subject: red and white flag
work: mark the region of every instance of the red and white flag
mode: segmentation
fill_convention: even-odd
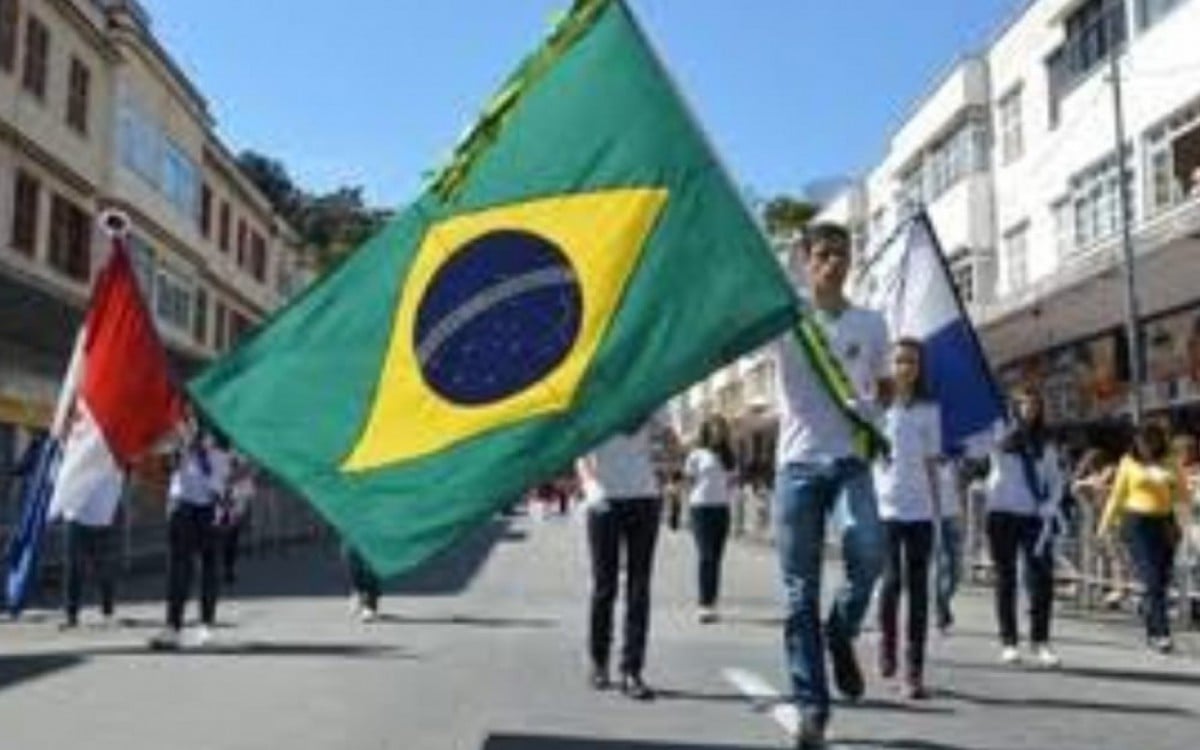
[[[110,524],[120,498],[124,474],[132,463],[178,426],[185,415],[183,396],[169,374],[167,357],[141,294],[122,235],[114,233],[111,256],[97,278],[89,309],[79,334],[60,396],[57,425],[63,444],[48,515],[95,525]]]

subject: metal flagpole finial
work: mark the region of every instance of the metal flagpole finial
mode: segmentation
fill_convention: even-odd
[[[123,238],[128,235],[130,225],[130,221],[128,215],[121,211],[114,209],[106,209],[98,216],[98,224],[102,232],[112,239]]]

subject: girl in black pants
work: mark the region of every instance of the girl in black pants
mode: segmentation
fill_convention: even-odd
[[[928,592],[935,520],[940,518],[938,463],[941,452],[941,415],[937,405],[926,396],[922,371],[922,346],[916,339],[899,339],[892,348],[892,368],[895,396],[884,415],[884,431],[891,445],[891,455],[877,465],[875,473],[880,513],[886,542],[879,611],[881,636],[880,671],[883,678],[891,678],[897,673],[898,615],[901,593],[907,597],[907,622],[902,689],[906,697],[917,700],[927,697],[923,676],[928,625]]]
[[[701,424],[698,446],[687,455],[683,472],[689,483],[689,501],[692,528],[698,555],[699,623],[711,623],[719,619],[716,607],[719,593],[721,562],[730,527],[731,473],[734,468],[734,455],[728,441],[728,429],[722,417],[712,415]]]
[[[622,652],[620,666],[622,692],[637,700],[651,700],[655,694],[642,678],[649,624],[650,583],[662,504],[650,457],[650,423],[618,435],[578,461],[577,467],[586,502],[587,525],[592,577],[589,642],[592,667],[589,679],[595,689],[601,690],[610,687],[608,666],[612,640],[613,611],[618,587],[622,546],[626,562],[625,596],[626,602]]]
[[[995,606],[1004,663],[1015,664],[1021,660],[1016,612],[1018,557],[1024,562],[1030,607],[1030,641],[1035,664],[1049,668],[1058,667],[1060,659],[1050,646],[1050,627],[1053,596],[1054,544],[1053,530],[1063,489],[1063,480],[1057,450],[1046,434],[1043,403],[1039,393],[1024,387],[1014,394],[1014,423],[1002,431],[992,454],[988,481],[987,534],[995,575]]]

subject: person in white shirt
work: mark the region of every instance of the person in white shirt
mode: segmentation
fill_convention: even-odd
[[[937,626],[942,635],[948,634],[954,623],[952,602],[958,588],[962,563],[962,532],[960,520],[965,499],[962,462],[961,458],[945,460],[939,471],[941,490],[939,494],[940,512],[940,534],[935,545],[935,594]]]
[[[205,645],[212,639],[217,605],[218,588],[216,511],[218,503],[223,503],[227,470],[226,448],[221,438],[197,429],[179,453],[168,488],[168,547],[166,627],[151,639],[151,648],[174,649],[181,645],[184,609],[190,593],[196,558],[200,566],[200,596],[201,624],[195,634],[195,645]]]
[[[922,368],[922,346],[920,341],[906,338],[897,341],[892,348],[892,372],[895,396],[883,415],[884,433],[891,445],[891,455],[876,462],[875,476],[880,512],[885,538],[885,561],[882,575],[879,608],[881,642],[879,654],[881,676],[891,679],[897,672],[898,613],[902,589],[907,598],[907,630],[902,689],[906,697],[917,700],[928,697],[923,682],[924,661],[928,624],[928,604],[929,568],[940,504],[939,464],[941,453],[941,414],[937,404],[927,396]]]
[[[591,453],[579,459],[576,467],[585,500],[592,581],[590,611],[589,648],[592,665],[590,684],[597,690],[607,689],[611,685],[608,668],[612,639],[613,614],[621,568],[622,546],[626,563],[626,573],[624,637],[620,663],[620,687],[623,693],[637,700],[652,700],[654,692],[642,678],[649,625],[650,587],[654,553],[662,504],[660,491],[651,460],[651,437],[655,423],[647,421],[611,438]]]
[[[246,457],[239,455],[232,455],[230,463],[228,502],[226,517],[221,525],[221,555],[224,581],[228,586],[236,583],[236,570],[240,538],[249,521],[250,505],[256,491],[255,468]]]
[[[1018,555],[1023,559],[1030,606],[1030,639],[1035,662],[1044,667],[1058,667],[1060,659],[1050,646],[1050,630],[1053,595],[1054,547],[1051,531],[1062,494],[1064,482],[1056,447],[1047,434],[1042,396],[1033,388],[1021,388],[1013,393],[1014,423],[1001,429],[992,452],[988,481],[986,528],[990,552],[995,572],[995,608],[1002,649],[1001,660],[1012,665],[1020,661],[1019,640],[1016,612]]]
[[[711,416],[702,423],[697,446],[689,452],[685,460],[683,474],[689,484],[688,497],[692,528],[698,556],[699,622],[704,623],[714,622],[719,618],[716,607],[719,595],[721,563],[730,528],[732,486],[735,463],[734,455],[729,443],[727,424],[718,416]]]
[[[804,749],[822,748],[831,706],[824,649],[829,648],[838,690],[853,701],[862,696],[865,687],[853,648],[882,564],[882,534],[868,458],[858,453],[854,426],[827,389],[791,334],[777,341],[771,349],[776,362],[777,391],[781,396],[774,509],[776,540],[787,605],[784,636],[792,690],[801,718],[796,747]],[[852,251],[847,230],[835,224],[819,224],[809,228],[799,247],[811,296],[812,315],[854,389],[854,403],[846,406],[869,418],[887,389],[888,331],[882,314],[852,305],[843,294]],[[842,543],[846,577],[823,626],[820,615],[822,554],[827,520],[839,502],[844,502]]]

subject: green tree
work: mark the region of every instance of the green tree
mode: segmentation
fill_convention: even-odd
[[[767,201],[763,209],[763,219],[768,233],[772,236],[787,236],[796,234],[807,224],[818,211],[818,207],[810,202],[785,195],[779,195]]]
[[[238,164],[242,171],[258,188],[267,198],[275,209],[286,218],[290,218],[304,197],[295,184],[284,165],[281,161],[252,150],[244,150],[237,157]]]

